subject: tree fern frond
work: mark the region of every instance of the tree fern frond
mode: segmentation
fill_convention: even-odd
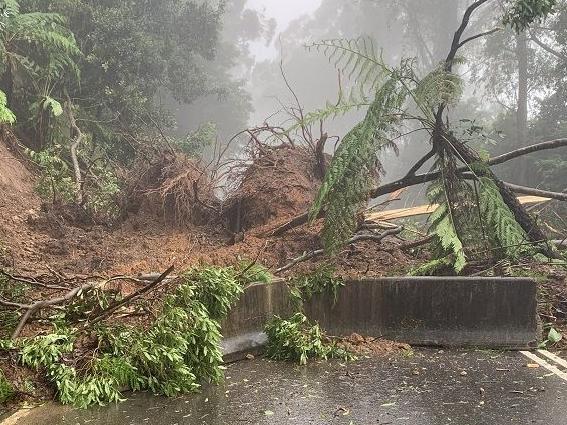
[[[454,260],[449,256],[441,258],[432,260],[410,271],[409,274],[411,276],[433,276],[438,275],[440,271],[444,269],[448,269],[453,268]]]
[[[506,258],[517,259],[523,255],[536,253],[533,247],[529,242],[529,238],[520,225],[516,220],[514,215],[505,203],[499,190],[493,180],[487,177],[480,177],[480,207],[482,216],[485,221],[496,246]]]
[[[340,70],[350,79],[360,85],[373,88],[378,84],[387,76],[392,74],[394,70],[387,66],[375,47],[372,39],[367,37],[362,37],[354,39],[333,39],[316,42],[306,46],[307,50],[315,50],[324,54],[335,67]]]
[[[326,208],[326,218],[323,234],[326,250],[333,254],[351,236],[356,227],[356,214],[363,203],[367,201],[367,196],[372,180],[372,173],[382,168],[376,153],[391,143],[388,134],[397,120],[391,113],[400,109],[406,99],[407,93],[400,85],[398,76],[394,73],[378,90],[374,100],[370,106],[364,119],[351,130],[344,138],[338,148],[332,160],[316,199],[310,212],[310,220],[316,219],[322,209]]]
[[[417,104],[426,106],[426,110],[432,110],[441,104],[451,105],[457,103],[463,92],[463,81],[459,76],[451,72],[447,72],[441,66],[431,72],[419,81],[414,92]]]
[[[364,99],[358,99],[350,98],[344,101],[341,100],[338,104],[333,104],[327,101],[326,107],[312,111],[306,114],[302,120],[298,120],[297,123],[286,131],[290,132],[294,131],[303,126],[309,126],[328,119],[334,119],[338,117],[343,116],[353,111],[358,111],[365,107],[369,107],[371,105],[371,101]]]
[[[464,252],[463,244],[458,235],[453,217],[450,213],[450,210],[446,202],[440,204],[430,218],[431,223],[430,230],[436,237],[442,258],[452,258],[452,265],[456,273],[460,273],[464,268],[466,264],[466,256]]]

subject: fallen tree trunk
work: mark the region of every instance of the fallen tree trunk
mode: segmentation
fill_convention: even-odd
[[[430,204],[426,205],[422,205],[414,207],[391,210],[365,214],[365,220],[373,222],[394,220],[398,219],[432,214],[439,206],[436,204]],[[551,200],[551,198],[536,196],[525,196],[517,198],[521,205],[535,204],[539,204],[547,202]]]
[[[373,189],[369,193],[369,198],[373,199],[409,187],[434,181],[440,177],[440,172],[420,174],[415,174],[432,156],[430,151],[424,158],[420,159],[407,175],[400,179]],[[567,139],[558,139],[527,146],[490,159],[485,163],[490,166],[501,164],[506,162],[531,153],[546,150],[567,147]],[[289,221],[275,228],[268,233],[269,236],[279,236],[292,229],[300,226],[308,222],[309,216],[309,211],[295,217]],[[546,191],[541,191],[536,193],[537,189],[528,188],[508,183],[503,183],[511,190],[518,189],[518,193],[530,194],[538,196],[543,196],[564,201],[567,200],[566,195],[554,192]],[[457,169],[458,172],[465,173],[469,171],[468,167],[464,166]],[[324,211],[317,217],[320,218],[324,216]]]

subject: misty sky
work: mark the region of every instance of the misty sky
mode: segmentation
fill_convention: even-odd
[[[248,0],[247,7],[251,9],[260,11],[268,18],[273,18],[277,21],[276,36],[274,41],[269,47],[262,42],[254,42],[250,44],[251,49],[257,60],[272,59],[276,57],[278,52],[277,43],[277,35],[285,30],[292,21],[306,14],[313,13],[321,4],[321,0]]]

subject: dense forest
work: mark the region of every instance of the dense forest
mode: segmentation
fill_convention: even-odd
[[[364,0],[358,1],[322,0],[313,13],[294,17],[282,30],[266,10],[250,8],[246,0],[207,1],[181,0],[0,0],[0,322],[0,366],[0,401],[20,401],[55,396],[61,402],[81,407],[119,401],[125,388],[169,396],[196,391],[202,383],[222,379],[221,323],[240,294],[251,284],[283,277],[299,300],[323,291],[336,291],[347,277],[404,275],[421,276],[526,276],[538,279],[547,298],[541,304],[547,344],[560,344],[566,318],[565,253],[567,234],[567,0]],[[348,360],[353,356],[298,312],[292,318],[268,324],[270,357],[305,362],[309,356]],[[260,58],[258,45],[271,54]]]

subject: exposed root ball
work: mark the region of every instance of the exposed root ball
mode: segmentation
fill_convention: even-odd
[[[228,201],[228,206],[225,211],[225,215],[232,230],[238,232],[263,225],[273,220],[286,219],[305,211],[312,203],[320,186],[321,182],[316,173],[317,164],[313,153],[304,148],[283,145],[276,147],[262,146],[252,160],[251,164],[242,171],[239,176],[240,184]]]
[[[131,182],[127,191],[125,213],[132,213],[145,212],[162,215],[168,220],[174,221],[180,225],[192,224],[197,225],[205,224],[215,219],[220,208],[220,202],[214,194],[214,186],[205,170],[198,162],[183,155],[165,154],[149,162],[145,161],[136,165],[130,178]]]

